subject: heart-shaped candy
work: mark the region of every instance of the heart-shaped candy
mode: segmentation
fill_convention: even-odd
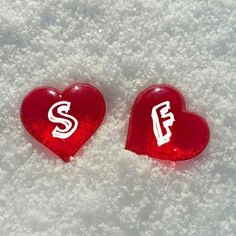
[[[33,90],[24,98],[21,108],[21,119],[27,131],[35,138],[59,156],[66,162],[70,161],[71,157],[78,151],[93,134],[101,124],[105,114],[105,102],[101,93],[94,87],[88,84],[78,83],[67,88],[62,92],[54,88],[48,87],[40,87]]]
[[[189,159],[201,153],[208,143],[210,134],[209,128],[206,121],[200,116],[194,113],[186,111],[185,102],[183,97],[180,92],[171,86],[167,85],[153,85],[140,93],[136,99],[133,105],[130,117],[126,147],[127,149],[136,153],[141,154],[160,159],[175,161]]]

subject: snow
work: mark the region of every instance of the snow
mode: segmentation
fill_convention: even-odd
[[[158,236],[187,235],[210,236],[220,235],[225,236],[236,235],[236,155],[236,116],[236,83],[235,79],[236,67],[236,0],[162,0],[158,1],[150,0],[41,0],[0,0],[0,112],[0,235],[7,236],[23,235],[84,236]],[[177,163],[153,160],[145,156],[139,156],[124,149],[128,124],[129,111],[138,92],[152,84],[165,82],[179,88],[186,98],[189,109],[199,113],[207,119],[211,130],[211,139],[208,148],[197,158],[187,161]],[[42,85],[49,85],[62,89],[73,82],[87,82],[98,87],[103,93],[107,102],[107,112],[105,120],[99,130],[69,164],[64,163],[30,137],[23,128],[19,116],[19,108],[24,95],[33,88]]]

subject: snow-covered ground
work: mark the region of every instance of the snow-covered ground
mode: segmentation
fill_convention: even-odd
[[[59,236],[140,236],[181,236],[185,235],[210,236],[228,236],[236,234],[236,116],[236,0],[230,0],[130,0],[5,0],[0,0],[0,156],[0,236],[42,235]],[[139,156],[124,149],[127,131],[129,111],[138,92],[152,84],[164,82],[172,84],[182,91],[187,100],[189,109],[197,112],[206,118],[211,128],[211,141],[205,152],[195,159],[179,163],[152,160],[144,156]],[[88,82],[98,87],[103,93],[107,102],[107,113],[103,125],[71,163],[65,164],[31,138],[22,127],[19,116],[19,108],[24,95],[38,85],[49,85],[62,89],[73,82]]]

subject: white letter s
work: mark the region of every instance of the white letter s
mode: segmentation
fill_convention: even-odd
[[[71,103],[67,101],[61,101],[56,103],[49,109],[48,114],[48,118],[51,122],[55,123],[59,123],[64,125],[65,127],[64,129],[60,129],[57,125],[52,132],[52,136],[57,138],[64,139],[69,138],[76,130],[78,126],[78,122],[77,119],[72,116],[67,114],[70,109],[70,107]],[[63,118],[57,117],[53,115],[53,110],[56,109],[57,107],[57,113],[66,118]]]

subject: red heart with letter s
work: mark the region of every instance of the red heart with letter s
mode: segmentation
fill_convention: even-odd
[[[78,83],[68,87],[62,92],[57,89],[50,87],[40,87],[31,91],[24,99],[21,106],[21,119],[24,126],[29,133],[37,140],[59,156],[63,160],[66,162],[70,161],[71,157],[77,152],[94,133],[100,125],[104,117],[106,108],[105,107],[105,102],[103,97],[99,90],[88,84]]]

